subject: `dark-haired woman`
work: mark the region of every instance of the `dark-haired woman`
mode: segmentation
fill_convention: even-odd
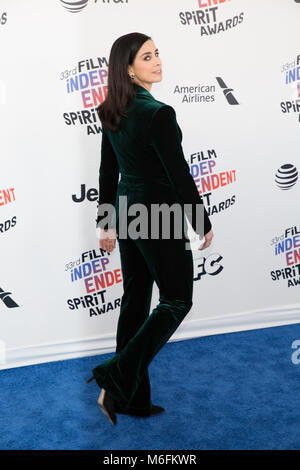
[[[153,358],[173,334],[192,307],[193,283],[193,259],[191,250],[187,248],[186,217],[173,220],[167,238],[162,233],[162,227],[152,220],[150,210],[156,204],[178,204],[186,214],[194,229],[205,241],[200,249],[208,248],[213,237],[210,221],[184,156],[181,144],[182,134],[176,120],[175,110],[170,106],[155,99],[150,92],[152,84],[162,81],[162,65],[158,50],[151,37],[136,32],[119,37],[113,44],[109,58],[107,98],[97,109],[102,128],[101,161],[99,175],[99,193],[97,225],[100,229],[100,247],[109,252],[114,249],[118,237],[124,289],[118,322],[116,355],[93,369],[93,376],[89,382],[95,378],[101,390],[98,402],[103,412],[112,424],[116,424],[116,412],[138,416],[150,416],[163,412],[164,408],[153,404],[151,400],[148,366]],[[147,220],[148,228],[147,236],[136,237],[130,233],[129,226],[134,219],[129,207],[138,203],[148,210]],[[159,304],[150,312],[151,296],[154,280],[159,290]],[[110,212],[99,214],[99,209],[105,204],[111,204],[116,210],[116,217]],[[202,213],[202,224],[199,229],[197,214]],[[158,235],[151,237],[151,229],[158,229]],[[183,229],[181,238],[174,231],[179,228]],[[124,197],[128,203],[125,211]],[[126,236],[119,235],[127,229]]]

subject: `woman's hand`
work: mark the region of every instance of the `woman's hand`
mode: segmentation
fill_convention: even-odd
[[[208,247],[209,246],[210,246],[212,239],[214,235],[212,230],[211,230],[203,237],[205,237],[205,241],[202,246],[197,249],[202,250]]]
[[[100,247],[108,252],[112,252],[115,247],[116,243],[116,230],[114,229],[100,229],[100,233],[99,244]]]

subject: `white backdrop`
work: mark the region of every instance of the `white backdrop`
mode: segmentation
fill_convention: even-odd
[[[51,0],[0,0],[0,91],[1,147],[0,200],[0,364],[5,368],[114,351],[116,329],[123,289],[118,246],[110,255],[99,249],[95,226],[101,139],[100,121],[95,118],[95,107],[102,101],[105,90],[107,63],[111,45],[118,36],[136,31],[150,35],[159,49],[163,65],[163,80],[150,89],[154,97],[174,107],[182,130],[185,155],[211,218],[214,234],[213,244],[204,251],[193,251],[195,271],[193,308],[169,341],[192,337],[300,322],[299,270],[300,266],[299,169],[299,138],[300,54],[298,39],[300,4],[294,0],[218,0],[173,0],[83,1],[78,11],[69,11],[75,1]],[[292,184],[286,189],[279,181],[281,173]],[[158,303],[158,289],[154,285],[152,307]],[[99,306],[86,306],[87,295]],[[211,191],[203,185],[214,181]],[[276,255],[275,247],[284,249]],[[198,173],[202,161],[202,175]]]

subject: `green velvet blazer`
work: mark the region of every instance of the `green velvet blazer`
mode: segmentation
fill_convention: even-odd
[[[127,205],[138,202],[146,205],[154,203],[163,203],[172,204],[176,202],[182,204],[190,204],[189,208],[184,210],[194,230],[202,236],[209,232],[212,226],[206,210],[191,173],[182,148],[182,132],[177,122],[175,111],[173,107],[155,99],[150,92],[140,85],[134,84],[136,95],[130,104],[127,113],[127,117],[122,117],[121,128],[118,132],[113,132],[102,126],[101,159],[99,173],[99,186],[98,209],[100,204],[109,203],[115,207],[117,220],[119,211],[119,195],[126,195],[128,199]],[[97,215],[97,226],[103,228],[114,226],[111,218],[105,220],[105,215]],[[196,213],[199,208],[200,203],[204,212],[203,223],[200,229],[196,225]]]

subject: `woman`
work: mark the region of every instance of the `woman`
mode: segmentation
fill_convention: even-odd
[[[120,232],[128,228],[133,219],[131,214],[124,216],[124,198],[128,207],[138,203],[149,209],[155,204],[169,204],[190,205],[185,211],[195,231],[205,236],[205,241],[200,250],[210,246],[213,235],[209,218],[190,172],[181,147],[182,133],[177,123],[174,108],[155,99],[150,92],[152,84],[162,81],[162,65],[156,45],[150,37],[139,33],[132,33],[120,37],[114,43],[110,52],[108,75],[108,91],[106,99],[97,109],[102,125],[101,161],[99,175],[99,191],[98,210],[107,203],[116,208],[116,222],[113,213],[98,215],[97,224],[100,228],[100,247],[109,252],[114,249],[118,237],[124,289],[117,329],[116,355],[93,369],[93,376],[88,382],[95,379],[102,390],[97,403],[112,424],[116,424],[116,412],[138,416],[150,416],[163,412],[163,408],[151,403],[148,364],[176,330],[191,308],[193,289],[193,261],[192,252],[186,248],[187,237],[186,232],[180,237],[174,235],[175,226],[187,229],[185,217],[172,225],[170,237],[163,238],[160,224],[158,236],[136,237],[132,232],[121,237]],[[159,303],[149,315],[154,280],[159,288]],[[197,212],[202,212],[204,224],[200,228],[196,221]],[[146,222],[153,228],[157,228],[157,224],[148,213]]]

